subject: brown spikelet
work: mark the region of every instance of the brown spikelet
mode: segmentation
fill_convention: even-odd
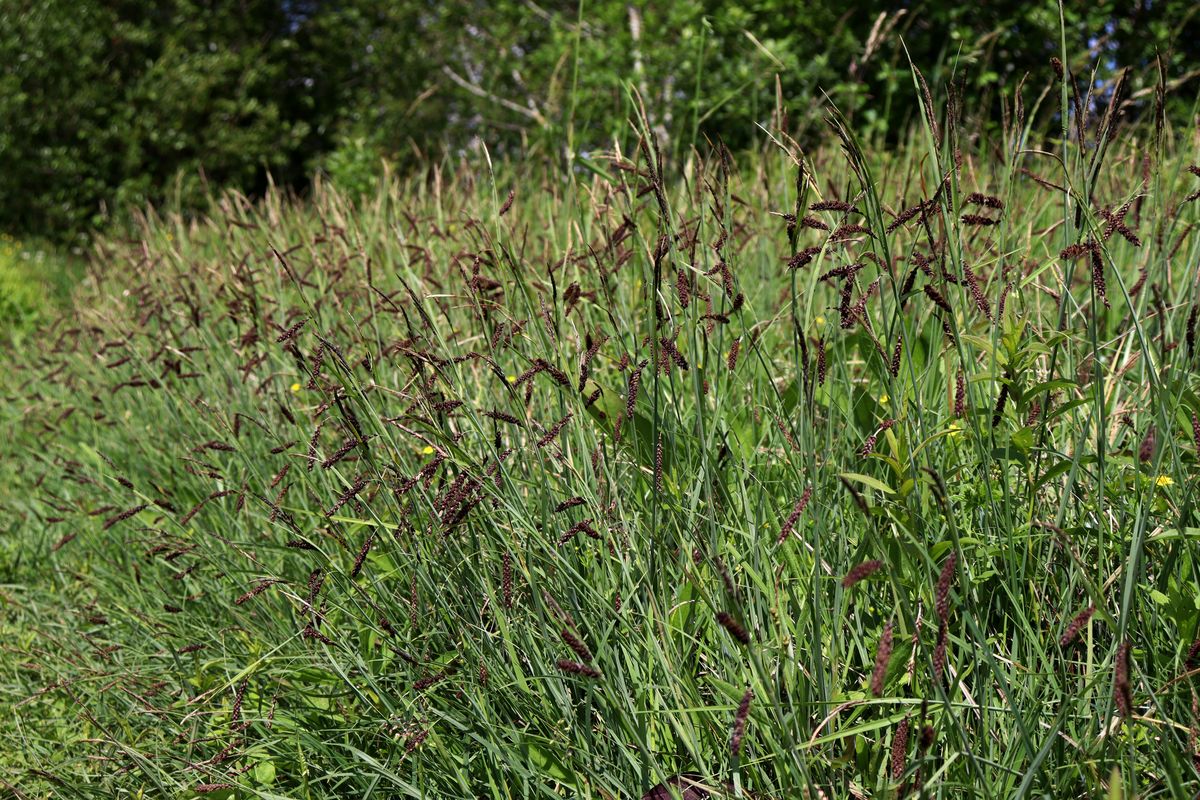
[[[901,211],[895,218],[885,229],[886,234],[890,234],[922,212],[926,204],[922,202]]]
[[[1106,308],[1111,307],[1107,296],[1103,262],[1100,248],[1094,247],[1089,253],[1092,280],[1093,286],[1097,295],[1101,300]]]
[[[1196,669],[1200,664],[1200,637],[1191,644],[1184,657],[1184,665],[1189,670]]]
[[[336,464],[348,456],[350,452],[360,444],[360,440],[352,437],[341,445],[336,451],[323,461],[321,465],[323,469],[328,469]]]
[[[588,665],[564,659],[561,659],[556,662],[557,667],[561,670],[565,672],[595,679],[602,677],[600,671]]]
[[[935,609],[939,620],[943,623],[948,622],[949,599],[949,591],[955,575],[957,560],[956,552],[952,549],[940,573],[935,595]]]
[[[1153,458],[1156,445],[1156,431],[1154,426],[1150,426],[1139,446],[1138,453],[1139,460],[1144,463],[1148,462]]]
[[[691,299],[691,291],[687,273],[682,269],[677,269],[676,287],[678,299],[681,307],[686,310],[689,307]]]
[[[788,259],[787,266],[789,270],[795,270],[807,266],[817,254],[821,253],[822,247],[814,246],[803,249]]]
[[[889,620],[885,627],[877,648],[875,662],[870,687],[872,694],[876,697],[882,696],[887,669],[893,647],[893,622]]]
[[[515,198],[515,189],[511,189],[498,212],[498,216],[502,217],[512,208]]]
[[[236,789],[236,784],[225,782],[220,783],[203,783],[197,784],[193,787],[193,791],[198,794],[206,794]]]
[[[482,416],[510,424],[521,426],[523,425],[522,421],[513,415],[497,410],[486,410],[481,412]]]
[[[559,435],[563,429],[570,421],[573,417],[573,413],[568,412],[568,414],[558,421],[548,430],[546,434],[539,439],[537,443],[537,448],[544,448],[553,442]]]
[[[356,578],[360,573],[366,558],[374,542],[375,534],[367,536],[356,557],[350,575],[351,580]]]
[[[272,585],[281,581],[274,579],[265,579],[259,583],[253,588],[234,600],[234,604],[239,606],[262,593]]]
[[[752,689],[747,689],[742,698],[736,713],[731,732],[730,743],[730,754],[736,757],[740,752],[753,695]]]
[[[819,211],[833,211],[845,213],[859,213],[857,208],[851,204],[844,201],[836,200],[825,200],[814,203],[809,206],[810,210]]]
[[[1191,422],[1192,420],[1192,425],[1194,442],[1197,453],[1200,454],[1200,415],[1193,411]]]
[[[560,632],[560,636],[563,640],[574,652],[581,662],[588,664],[592,662],[593,656],[591,652],[583,641],[568,628],[564,627]]]
[[[506,551],[502,557],[502,596],[504,609],[512,609],[512,578],[511,555]]]
[[[741,345],[741,337],[739,337],[732,342],[727,359],[727,367],[730,371],[734,371],[736,367]]]
[[[148,504],[142,504],[126,510],[105,520],[102,527],[105,531],[120,522],[128,519],[136,515],[148,507]]]
[[[1063,64],[1059,58],[1055,57],[1051,57],[1050,62],[1053,70],[1056,76],[1059,80],[1063,79],[1065,74]]]
[[[903,346],[903,339],[901,335],[898,335],[889,367],[889,372],[893,378],[897,377],[900,369]]]
[[[1000,220],[981,215],[968,213],[961,215],[960,219],[963,224],[973,226],[991,226],[998,225]]]
[[[1124,718],[1131,717],[1133,710],[1132,693],[1129,672],[1129,663],[1130,643],[1126,640],[1121,643],[1116,654],[1114,669],[1114,699],[1119,715]]]
[[[302,318],[301,320],[285,330],[277,337],[276,342],[281,343],[286,342],[294,338],[307,322],[307,318]]]
[[[906,716],[898,726],[894,735],[891,750],[891,777],[893,781],[898,781],[903,775],[905,771],[910,718]]]
[[[812,486],[807,486],[791,512],[781,527],[780,533],[777,540],[777,544],[782,544],[794,530],[795,526],[811,499],[812,493]]]
[[[936,288],[930,285],[924,285],[923,290],[927,297],[940,309],[949,316],[953,316],[953,312],[950,306],[946,300]]]
[[[1095,245],[1091,241],[1087,242],[1073,244],[1060,251],[1059,258],[1068,261],[1077,259],[1089,254],[1095,249]]]
[[[722,611],[717,613],[716,618],[719,624],[735,639],[743,645],[749,645],[751,640],[750,636],[744,627],[727,612]]]
[[[307,454],[308,464],[307,468],[310,472],[317,462],[317,446],[324,421],[320,421],[316,426],[309,442]]]
[[[584,498],[580,496],[573,496],[557,504],[553,509],[554,513],[560,513],[569,509],[585,504]]]
[[[966,390],[964,373],[961,369],[957,372],[954,403],[954,416],[961,419],[964,416],[966,408]]]
[[[934,679],[936,683],[940,684],[942,682],[946,660],[948,641],[948,627],[947,623],[943,622],[939,626],[939,630],[938,639],[935,648],[933,658]]]
[[[968,286],[969,291],[979,311],[985,315],[989,320],[992,318],[990,304],[980,285],[980,281],[978,275],[972,270],[970,266],[964,264],[964,276]]]
[[[1064,649],[1075,640],[1079,633],[1093,615],[1096,609],[1094,605],[1090,605],[1075,616],[1067,626],[1059,640],[1059,646]]]
[[[992,426],[997,427],[1000,423],[1003,417],[1003,413],[1007,403],[1009,392],[1007,384],[1002,384],[1000,390],[996,405],[994,409],[992,420]]]
[[[644,360],[630,373],[627,385],[625,416],[628,419],[633,419],[636,406],[636,402],[639,391],[642,371],[648,362]]]
[[[656,441],[654,467],[654,483],[655,491],[661,494],[664,489],[663,450],[663,439],[661,431],[660,431]]]
[[[354,482],[341,493],[336,499],[334,503],[325,513],[326,518],[331,517],[335,514],[365,488],[367,484],[367,476],[361,475],[356,478]]]
[[[1198,312],[1200,312],[1200,305],[1194,304],[1188,316],[1185,329],[1185,338],[1189,360],[1194,358],[1195,354],[1196,332],[1196,325]]]
[[[972,192],[964,198],[964,204],[973,205],[977,205],[998,210],[1003,210],[1004,206],[1002,201],[997,197],[976,192]]]
[[[847,572],[842,581],[843,588],[849,588],[873,574],[882,567],[882,561],[878,560],[871,560],[859,564],[853,567]]]
[[[825,343],[823,337],[818,337],[816,344],[817,354],[817,371],[818,385],[824,386],[826,376],[826,354]]]

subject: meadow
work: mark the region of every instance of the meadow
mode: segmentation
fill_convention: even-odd
[[[827,145],[805,150],[772,125],[756,150],[733,153],[714,141],[666,158],[643,114],[610,149],[562,163],[449,159],[355,197],[318,181],[308,196],[220,194],[203,217],[147,211],[134,236],[100,239],[72,308],[12,348],[4,376],[0,601],[0,797],[812,798],[1194,796],[1199,770],[1200,586],[1196,497],[1200,427],[1196,344],[1200,137],[1163,121],[1123,127],[1120,100],[1088,102],[1048,63],[990,135],[964,127],[959,103],[936,99],[915,70],[911,95],[924,121],[892,148],[869,145],[830,107]]]

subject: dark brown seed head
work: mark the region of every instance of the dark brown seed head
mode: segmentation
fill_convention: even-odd
[[[936,683],[941,684],[946,661],[948,641],[948,625],[943,621],[939,626],[939,630],[938,639],[935,647],[933,659],[934,677]]]
[[[593,655],[585,643],[568,628],[564,627],[559,633],[564,642],[573,650],[580,661],[586,664],[590,664],[593,659]]]
[[[736,713],[731,732],[730,745],[731,755],[737,756],[740,751],[751,704],[753,697],[752,689],[747,689],[742,698]]]
[[[898,726],[893,738],[891,753],[891,777],[893,781],[898,781],[904,774],[906,763],[906,757],[909,728],[909,717],[906,716]]]
[[[961,419],[965,413],[965,407],[966,397],[964,372],[960,369],[957,374],[956,378],[956,382],[954,406],[954,416]]]
[[[974,192],[967,195],[963,204],[976,205],[999,210],[1003,210],[1004,206],[1002,201],[995,196],[987,195],[978,192]]]
[[[739,642],[744,645],[749,645],[751,640],[749,635],[745,628],[727,612],[722,611],[718,613],[716,617],[719,624],[724,628]]]
[[[814,203],[809,206],[810,210],[819,211],[833,211],[845,213],[854,212],[858,213],[858,209],[849,203],[838,200],[826,200]]]
[[[655,491],[661,494],[664,489],[663,458],[663,442],[662,433],[660,432],[657,439],[655,451],[654,472],[654,481]]]
[[[1059,643],[1060,647],[1065,648],[1075,640],[1079,633],[1094,613],[1096,609],[1094,605],[1090,605],[1082,611],[1077,614],[1071,621],[1060,638]]]
[[[1139,445],[1138,456],[1139,460],[1144,463],[1150,461],[1154,455],[1156,443],[1156,430],[1152,425]]]
[[[873,574],[882,567],[882,561],[878,560],[872,560],[858,564],[850,569],[843,578],[842,585],[845,588],[849,588]]]
[[[826,378],[826,353],[824,339],[820,336],[817,341],[817,370],[818,384],[823,386]]]
[[[302,318],[301,320],[285,330],[277,337],[276,341],[280,343],[287,342],[296,336],[296,335],[307,322],[307,318]]]
[[[1003,384],[1000,389],[992,420],[992,426],[997,427],[1001,422],[1007,401],[1009,392],[1007,384]]]
[[[511,556],[507,551],[503,554],[502,561],[502,593],[504,606],[507,610],[512,608],[512,579]]]
[[[1000,220],[976,214],[962,214],[961,219],[962,223],[966,225],[977,226],[993,226],[999,224]]]
[[[544,448],[553,442],[573,417],[573,413],[569,412],[566,416],[556,422],[537,443],[537,448]]]
[[[933,303],[947,315],[953,316],[953,312],[950,306],[946,300],[936,288],[927,284],[922,288],[926,295]]]
[[[129,519],[147,508],[149,504],[142,504],[126,510],[114,516],[107,519],[102,526],[105,531],[120,522]]]
[[[812,486],[807,486],[801,496],[795,505],[792,511],[781,527],[777,543],[782,544],[792,532],[795,526],[810,500],[812,495]]]
[[[820,253],[822,248],[817,246],[804,248],[804,249],[798,252],[787,261],[787,266],[789,270],[795,270],[808,265],[816,255]]]
[[[561,659],[556,662],[558,668],[565,672],[595,679],[602,677],[600,671],[588,665],[575,662],[565,659]]]
[[[948,614],[949,592],[955,574],[957,558],[955,551],[951,550],[950,554],[945,563],[939,577],[935,595],[935,607],[939,620],[944,623],[948,621]]]
[[[1129,674],[1129,659],[1130,645],[1129,641],[1123,641],[1117,651],[1114,669],[1114,699],[1119,714],[1124,718],[1131,716],[1133,709],[1132,693]]]
[[[1106,286],[1102,256],[1099,248],[1093,248],[1089,254],[1093,286],[1097,295],[1106,307],[1111,307],[1107,297]]]

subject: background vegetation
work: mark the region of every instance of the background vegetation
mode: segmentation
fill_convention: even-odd
[[[57,249],[33,234],[0,238],[0,313],[11,319],[0,396],[0,798],[580,797],[593,798],[1192,797],[1200,778],[1199,359],[1200,145],[1190,59],[1166,48],[1192,22],[1181,6],[1158,2],[1102,20],[991,5],[995,28],[939,5],[796,20],[771,4],[682,8],[661,19],[623,7],[419,6],[212,4],[13,7],[28,31],[60,32],[55,58],[13,62],[46,85],[80,68],[73,112],[2,95],[29,112],[4,129],[21,148],[49,147],[111,206],[97,220],[46,161],[20,162],[30,205],[4,200],[13,225],[62,231]],[[779,42],[809,23],[828,49],[787,69]],[[329,88],[314,65],[349,41],[366,42]],[[140,100],[107,135],[93,99],[107,93]],[[365,56],[427,65],[390,73]],[[1159,53],[1131,34],[1159,25]]]
[[[696,141],[719,138],[736,151],[761,141],[756,124],[768,124],[778,96],[789,111],[789,133],[806,145],[821,133],[822,95],[829,94],[866,139],[899,140],[913,117],[904,47],[933,82],[960,82],[965,105],[982,127],[998,123],[1001,97],[1060,50],[1059,15],[1054,3],[866,3],[690,0],[650,4],[643,10],[624,2],[393,2],[389,0],[168,0],[164,2],[77,0],[7,0],[0,13],[0,232],[65,240],[151,202],[199,208],[209,192],[228,187],[257,196],[269,183],[303,189],[315,169],[326,168],[358,190],[377,173],[380,155],[407,166],[484,142],[492,151],[547,155],[564,163],[585,152],[608,148],[629,120],[628,89],[637,89],[667,151],[680,153]],[[1150,107],[1157,54],[1170,84],[1190,85],[1200,62],[1200,12],[1184,0],[1066,4],[1065,34],[1075,73],[1109,88],[1119,68],[1133,69],[1126,113],[1136,116]],[[1191,89],[1172,97],[1171,117],[1186,125]]]

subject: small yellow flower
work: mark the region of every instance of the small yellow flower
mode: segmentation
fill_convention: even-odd
[[[962,429],[961,425],[958,420],[953,420],[950,424],[948,428],[950,436],[957,436],[962,434]]]
[[[885,405],[889,403],[890,398],[888,394],[884,392],[879,399],[879,403]]]
[[[517,379],[515,375],[508,375],[507,374],[506,379],[508,383],[513,384],[515,383]]]
[[[815,317],[815,323],[820,326],[824,325],[826,321],[824,316],[820,315]]]
[[[432,455],[435,451],[432,446],[427,445],[421,450],[422,454],[427,455]]]
[[[1155,480],[1156,486],[1161,487],[1166,487],[1174,485],[1174,480],[1170,476],[1164,475],[1158,475]]]
[[[301,390],[301,385],[297,382],[291,385],[290,389],[293,393],[297,393]]]

